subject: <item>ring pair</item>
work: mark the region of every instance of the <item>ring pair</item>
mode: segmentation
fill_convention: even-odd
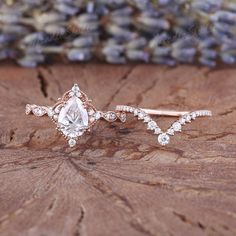
[[[67,140],[70,147],[74,147],[77,143],[78,139],[85,133],[90,131],[92,127],[96,124],[98,120],[103,119],[110,122],[120,121],[124,123],[126,120],[128,113],[131,113],[138,118],[138,120],[142,121],[147,124],[147,129],[153,131],[155,135],[158,135],[158,142],[163,146],[168,144],[170,140],[170,136],[174,136],[175,132],[181,132],[182,126],[194,120],[198,117],[207,116],[212,116],[211,111],[206,110],[202,110],[191,112],[183,111],[185,112],[172,111],[156,110],[136,108],[131,106],[122,105],[118,105],[114,111],[109,111],[105,112],[97,110],[93,105],[92,102],[84,92],[80,90],[78,85],[75,83],[71,90],[67,91],[58,101],[54,106],[42,106],[26,104],[26,115],[32,114],[39,117],[46,115],[52,119],[52,120],[57,126],[58,131],[62,133]],[[157,124],[150,116],[151,115],[179,116],[178,120],[174,122],[164,133]]]

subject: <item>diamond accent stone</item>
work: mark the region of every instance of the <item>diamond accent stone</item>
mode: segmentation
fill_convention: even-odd
[[[93,110],[91,108],[88,112],[88,113],[90,116],[94,114],[96,112]]]
[[[76,140],[74,139],[70,139],[68,142],[68,143],[70,147],[74,147],[76,144]]]
[[[28,104],[27,103],[25,110],[26,115],[30,114],[31,110],[31,106]]]
[[[127,110],[132,113],[133,111],[134,113],[134,108],[131,107]]]
[[[111,121],[115,121],[117,118],[116,114],[114,112],[110,112],[109,115],[109,120]]]
[[[96,117],[91,116],[89,119],[92,124],[96,119],[94,118]]]
[[[135,110],[134,111],[134,116],[137,116],[139,111],[137,109]]]
[[[186,121],[184,118],[180,118],[179,123],[182,125],[184,125]]]
[[[51,109],[49,109],[47,113],[50,118],[52,118],[54,114],[54,111]]]
[[[178,122],[174,122],[176,123],[173,123],[172,127],[175,132],[181,131],[181,124]]]
[[[186,115],[185,118],[186,122],[190,122],[191,120],[191,116],[190,115]]]
[[[144,122],[147,123],[152,119],[148,116],[145,116],[144,118]]]
[[[158,127],[154,129],[154,134],[160,134],[162,132],[160,128]]]
[[[71,90],[72,92],[76,93],[80,91],[80,89],[78,85],[76,84],[75,83]]]
[[[69,94],[70,97],[77,96],[77,97],[81,97],[81,94],[79,86],[76,84],[72,87],[72,88]]]
[[[59,115],[55,114],[54,113],[53,118],[56,122],[58,120],[58,116]]]
[[[172,135],[174,135],[174,130],[175,129],[171,128],[167,130],[167,134]]]
[[[170,137],[165,133],[163,133],[159,135],[158,138],[158,142],[163,146],[167,145],[169,143],[170,139]]]
[[[148,129],[150,130],[154,130],[157,126],[156,122],[154,121],[150,121],[148,124]]]
[[[196,113],[192,113],[191,115],[193,120],[194,119],[195,120],[197,116],[196,117]]]
[[[145,114],[142,112],[141,111],[138,115],[138,119],[140,120],[144,119]]]
[[[47,112],[45,110],[40,107],[37,107],[33,109],[33,113],[37,116],[42,116]]]
[[[82,102],[79,98],[75,97],[71,97],[67,102],[65,106],[61,108],[58,118],[58,125],[59,129],[66,137],[75,138],[82,135],[85,131],[88,126],[88,115],[87,111],[83,106]]]
[[[98,120],[102,117],[101,116],[100,112],[96,112],[95,115],[95,119]]]

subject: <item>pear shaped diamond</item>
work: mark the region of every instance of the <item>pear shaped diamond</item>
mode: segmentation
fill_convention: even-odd
[[[84,107],[82,102],[78,97],[74,96],[73,95],[67,102],[65,106],[61,108],[58,118],[58,127],[63,134],[67,137],[72,138],[76,138],[80,136],[85,132],[88,127],[88,113],[86,109]]]

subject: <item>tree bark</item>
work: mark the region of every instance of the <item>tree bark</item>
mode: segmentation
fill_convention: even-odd
[[[193,66],[181,66],[174,68],[150,65],[134,65],[120,66],[89,64],[77,65],[57,65],[41,67],[34,69],[26,69],[5,64],[0,67],[0,230],[0,236],[84,236],[137,236],[141,235],[154,236],[205,236],[236,235],[236,69],[224,67],[214,70]],[[131,115],[125,124],[100,122],[94,127],[91,133],[82,137],[76,148],[69,149],[64,138],[56,131],[55,126],[47,117],[26,116],[24,110],[27,103],[43,105],[53,105],[64,92],[70,89],[75,81],[93,100],[93,104],[100,110],[113,110],[116,104],[131,104],[138,107],[183,110],[210,109],[213,113],[213,117],[200,118],[183,128],[182,132],[171,138],[171,143],[164,148],[157,143],[157,137],[147,130],[145,125]],[[165,130],[176,118],[156,117],[158,124]]]

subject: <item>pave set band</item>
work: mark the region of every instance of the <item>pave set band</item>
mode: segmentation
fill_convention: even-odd
[[[168,144],[170,140],[170,136],[172,136],[177,132],[181,132],[182,130],[182,126],[187,125],[185,124],[189,123],[197,118],[197,117],[212,116],[212,115],[211,111],[207,110],[200,110],[191,112],[183,111],[185,112],[159,110],[145,109],[137,108],[129,106],[120,105],[116,107],[116,111],[131,113],[135,116],[140,120],[147,124],[147,129],[154,132],[155,135],[158,135],[158,142],[163,146],[167,145]],[[151,115],[172,116],[179,116],[179,119],[173,123],[172,124],[165,132],[161,130],[161,129],[157,124],[150,116]]]
[[[112,122],[119,121],[125,123],[128,113],[131,113],[140,120],[147,124],[147,129],[152,131],[158,136],[157,141],[163,146],[168,144],[170,140],[170,136],[173,136],[176,132],[180,132],[184,125],[199,117],[208,116],[213,116],[210,110],[200,110],[191,112],[185,111],[181,112],[177,111],[157,110],[136,108],[131,106],[122,105],[118,105],[114,111],[103,112],[96,109],[92,102],[84,92],[80,90],[79,86],[75,84],[72,89],[66,92],[58,101],[54,106],[40,106],[33,104],[34,105],[27,104],[25,111],[27,115],[32,114],[38,117],[47,116],[56,124],[58,130],[68,141],[69,147],[74,147],[77,143],[78,139],[86,133],[91,131],[91,129],[98,121],[102,119],[108,122]],[[178,116],[179,120],[175,121],[164,133],[150,115],[171,116]]]

